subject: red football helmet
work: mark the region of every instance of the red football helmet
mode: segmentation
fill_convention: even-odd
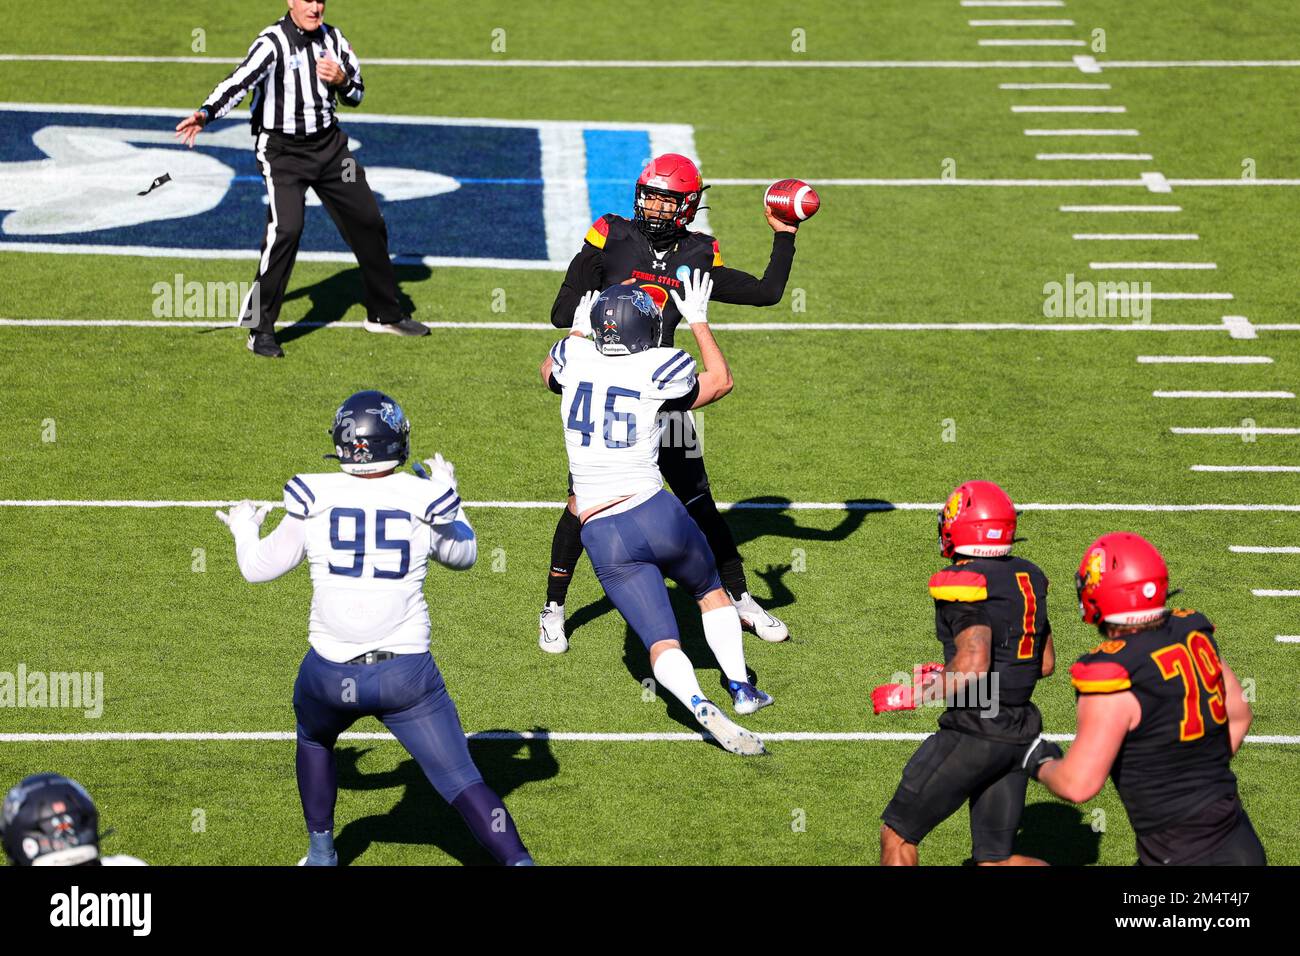
[[[680,154],[668,153],[654,158],[642,171],[635,187],[634,222],[643,233],[651,238],[671,235],[684,230],[697,214],[705,187],[699,169],[692,160]],[[674,203],[665,216],[662,211],[658,216],[648,214],[646,203],[652,196]]]
[[[1016,528],[1017,515],[1014,504],[1006,493],[996,483],[985,481],[968,481],[957,487],[952,493],[938,515],[938,534],[941,553],[944,557],[952,557],[956,554],[978,557],[997,557],[1007,555],[1011,550]]]
[[[1101,536],[1088,547],[1075,577],[1082,618],[1087,623],[1098,624],[1104,622],[1125,625],[1137,625],[1159,620],[1166,612],[1165,604],[1168,593],[1168,569],[1163,557],[1153,545],[1139,535],[1127,532],[1113,532]]]

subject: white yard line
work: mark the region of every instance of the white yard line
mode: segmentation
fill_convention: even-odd
[[[1079,512],[1300,512],[1300,504],[1210,503],[1168,504],[1152,503],[1037,503],[1017,504],[1018,511]],[[117,508],[149,510],[179,508],[207,509],[231,506],[238,503],[238,499],[188,500],[69,499],[0,499],[0,507],[33,508]],[[775,503],[761,502],[717,503],[719,508],[730,510],[775,511],[857,511],[872,512],[911,511],[934,512],[943,506],[941,502],[854,502],[803,502]],[[549,501],[480,500],[463,502],[467,509],[551,510],[564,506],[562,500]],[[282,507],[282,500],[255,500],[257,506]]]
[[[1086,241],[1196,241],[1200,238],[1198,234],[1188,233],[1100,233],[1096,234],[1088,233],[1077,233],[1072,236],[1073,240]]]
[[[1234,553],[1265,554],[1300,554],[1300,547],[1292,546],[1280,546],[1276,547],[1264,546],[1235,546],[1229,546],[1229,552]]]
[[[1028,91],[1039,90],[1111,90],[1111,84],[1105,83],[999,83],[999,89]]]
[[[1058,8],[1066,6],[1064,0],[961,0],[961,6],[965,8]]]
[[[289,742],[296,740],[296,733],[287,731],[141,732],[86,732],[74,733],[12,732],[0,733],[0,743],[127,742]],[[707,735],[689,732],[575,732],[553,731],[482,731],[465,734],[469,740],[502,741],[540,740],[562,742],[701,742]],[[924,732],[774,732],[761,732],[762,739],[771,742],[889,742],[922,741],[931,735]],[[1300,743],[1300,735],[1247,735],[1246,742],[1275,745],[1292,745]],[[397,742],[389,732],[349,732],[340,735],[341,740]],[[1071,741],[1075,735],[1045,733],[1043,737],[1056,741]]]
[[[1210,262],[1089,262],[1089,268],[1093,270],[1170,270],[1207,271],[1217,269],[1217,264]]]
[[[1078,60],[813,60],[793,58],[776,60],[612,60],[579,59],[563,60],[487,58],[366,58],[366,66],[434,68],[454,67],[492,69],[536,68],[541,69],[732,69],[736,68],[777,69],[1056,69],[1079,67]],[[232,66],[242,62],[243,56],[156,56],[134,55],[20,54],[0,54],[0,62],[26,62],[180,64]],[[1251,60],[1186,60],[1096,61],[1096,72],[1106,69],[1260,68],[1300,69],[1300,59]],[[991,45],[1025,45],[1023,41],[1004,42]],[[1064,41],[1045,41],[1029,45],[1054,45]],[[1072,46],[1085,46],[1085,40],[1067,41]]]
[[[1058,207],[1060,212],[1073,213],[1176,213],[1182,211],[1182,207],[1177,205],[1159,204],[1144,205],[1140,204],[1094,204],[1090,205],[1063,205]]]
[[[1135,129],[1026,129],[1022,132],[1027,136],[1044,137],[1135,137],[1141,134]]]
[[[1195,435],[1230,435],[1235,436],[1252,435],[1300,436],[1300,428],[1276,427],[1255,427],[1234,426],[1230,427],[1171,427],[1170,432],[1174,434]]]
[[[1108,153],[1037,153],[1035,159],[1041,161],[1150,161],[1154,158],[1150,153],[1123,153],[1112,152]]]
[[[1132,322],[1128,323],[980,322],[887,322],[863,323],[772,322],[762,323],[716,322],[710,326],[722,331],[791,332],[853,331],[872,332],[892,331],[901,332],[953,331],[987,332],[994,331],[1068,332],[1226,332],[1231,330],[1222,322],[1172,323]],[[138,328],[168,331],[173,330],[236,328],[232,320],[156,320],[104,319],[0,318],[0,327],[39,328]],[[509,331],[536,331],[558,336],[561,332],[547,323],[494,321],[442,321],[423,323],[433,330]],[[327,322],[282,320],[276,326],[282,328],[298,325],[305,328],[362,329],[361,321],[341,321]],[[1252,329],[1276,331],[1300,331],[1300,323],[1255,324]]]
[[[1207,390],[1203,391],[1187,390],[1179,391],[1153,391],[1152,396],[1159,398],[1197,399],[1241,399],[1245,398],[1262,399],[1295,399],[1295,394],[1289,391],[1223,391]]]
[[[1230,473],[1300,473],[1300,465],[1220,465],[1198,464],[1191,465],[1189,470],[1197,472]]]
[[[1300,635],[1277,635],[1275,640],[1280,643],[1300,643]]]
[[[1000,39],[980,39],[977,44],[982,47],[1084,47],[1088,44],[1084,40],[1066,39],[1048,39],[1044,38],[1024,39],[998,38]]]
[[[1259,597],[1300,597],[1300,590],[1290,589],[1252,589],[1252,595]]]
[[[1023,114],[1055,114],[1059,113],[1076,114],[1110,114],[1127,113],[1125,106],[1073,105],[1014,105],[1009,108],[1012,113]]]
[[[973,19],[968,21],[968,25],[972,27],[1041,27],[1064,26],[1075,26],[1075,21],[1071,19]]]
[[[1231,300],[1234,296],[1230,293],[1211,292],[1201,293],[1175,292],[1110,292],[1105,295],[1106,301],[1130,301],[1137,300],[1146,301],[1155,300],[1170,301]]]
[[[1270,364],[1275,361],[1270,357],[1249,355],[1179,356],[1175,355],[1139,355],[1136,360],[1140,364]]]

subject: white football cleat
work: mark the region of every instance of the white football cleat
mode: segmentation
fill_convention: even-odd
[[[783,642],[789,639],[789,630],[783,622],[760,607],[753,597],[745,591],[734,603],[744,628],[751,630],[762,640],[775,643]]]
[[[542,651],[554,654],[565,653],[568,649],[568,641],[565,632],[565,625],[564,606],[552,601],[546,605],[540,615],[539,622],[539,646]]]
[[[696,697],[692,700],[694,715],[699,724],[712,735],[722,747],[732,753],[743,756],[762,755],[766,753],[763,743],[759,737],[736,724],[724,715],[720,709],[709,700]]]

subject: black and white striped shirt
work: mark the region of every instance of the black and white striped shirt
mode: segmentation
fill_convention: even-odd
[[[287,15],[261,32],[250,48],[247,57],[227,78],[217,85],[202,106],[211,121],[223,117],[239,103],[250,89],[255,89],[250,109],[253,132],[274,131],[290,136],[310,135],[334,125],[336,96],[349,106],[359,106],[364,94],[359,62],[340,30],[325,23],[312,33],[301,30]],[[316,75],[316,64],[326,53],[343,67],[347,81],[339,87],[330,87]]]

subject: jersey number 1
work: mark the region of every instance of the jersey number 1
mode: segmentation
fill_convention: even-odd
[[[1017,660],[1028,660],[1034,657],[1036,629],[1035,623],[1036,619],[1037,600],[1029,573],[1025,572],[1017,572],[1015,576],[1020,591],[1024,600],[1024,611],[1022,625],[1022,635],[1018,645]]]

